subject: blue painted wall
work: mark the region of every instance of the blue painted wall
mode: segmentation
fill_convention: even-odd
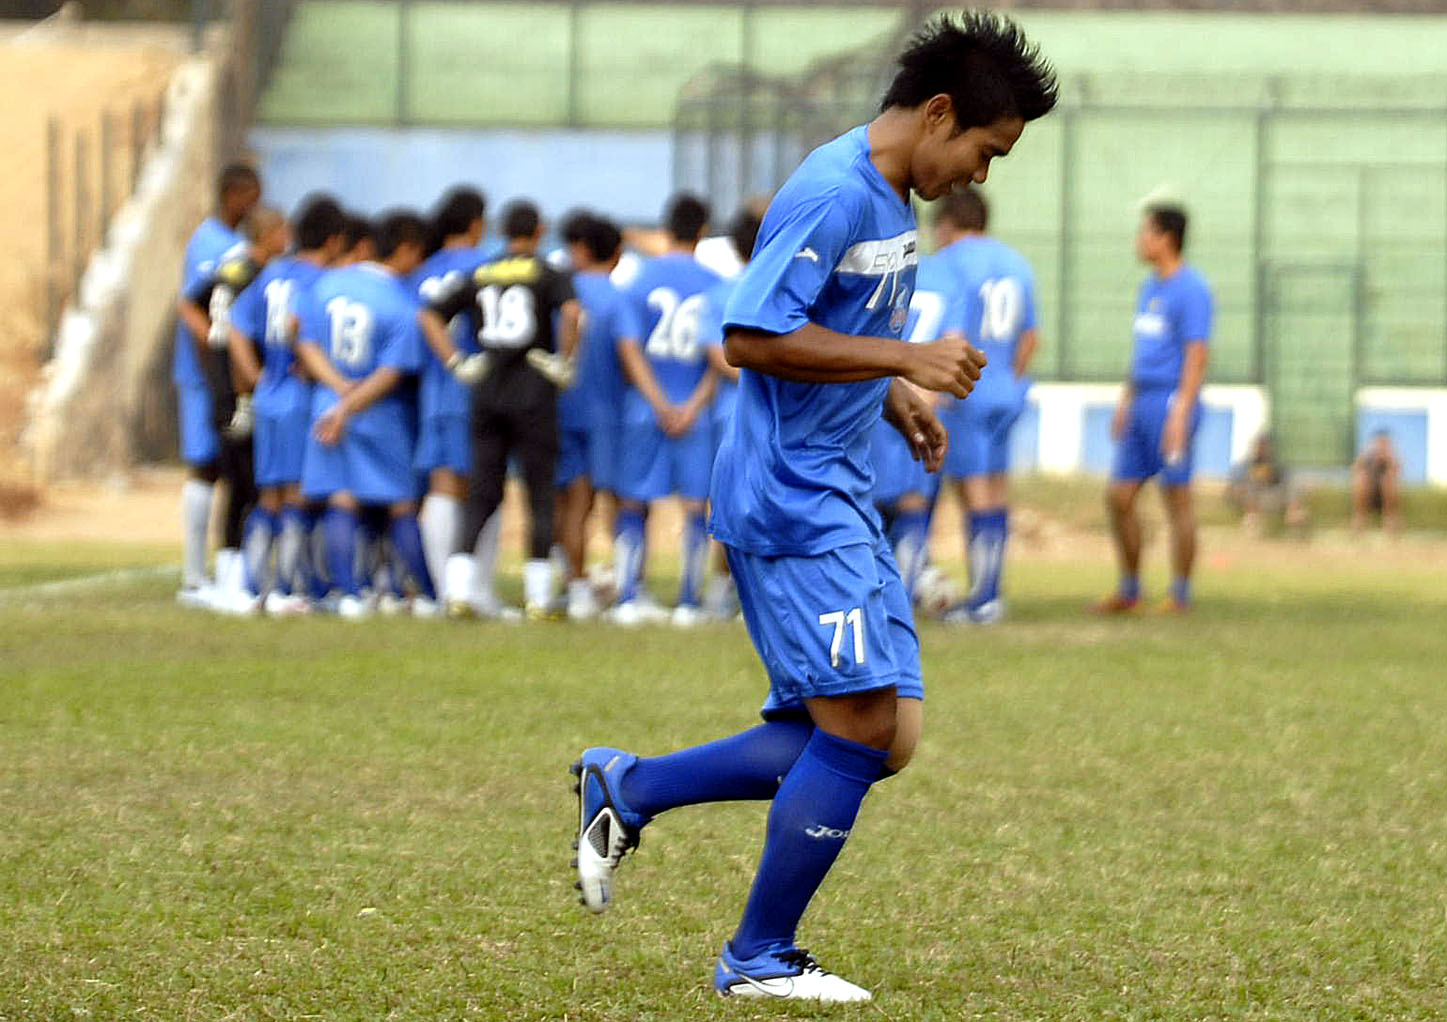
[[[259,127],[252,132],[250,142],[260,160],[268,201],[289,211],[310,191],[325,190],[336,194],[346,205],[371,214],[396,204],[426,209],[449,187],[462,181],[482,188],[494,213],[511,197],[530,197],[553,219],[574,206],[590,206],[629,223],[655,223],[672,187],[673,143],[668,131],[503,131],[362,127],[333,128]]]
[[[1427,481],[1428,413],[1424,411],[1372,408],[1361,408],[1357,417],[1357,451],[1363,450],[1371,434],[1384,429],[1388,431],[1402,464],[1402,480],[1405,484],[1419,485]]]

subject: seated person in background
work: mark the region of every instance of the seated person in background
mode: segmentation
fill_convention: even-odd
[[[1366,526],[1368,515],[1379,515],[1384,529],[1393,534],[1400,532],[1400,490],[1401,464],[1388,430],[1376,430],[1354,463],[1352,471],[1352,530],[1358,533]]]
[[[1286,528],[1295,531],[1304,530],[1308,519],[1306,505],[1299,490],[1291,481],[1288,471],[1278,458],[1271,432],[1262,432],[1256,439],[1246,460],[1234,467],[1227,493],[1227,501],[1242,514],[1242,526],[1247,533],[1258,536],[1264,532],[1264,517],[1280,515]]]

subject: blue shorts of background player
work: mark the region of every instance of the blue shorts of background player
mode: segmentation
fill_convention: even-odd
[[[713,450],[713,432],[709,421],[704,419],[682,436],[670,437],[655,423],[629,423],[624,426],[618,463],[618,494],[625,499],[649,503],[675,494],[685,499],[701,501],[708,499],[712,472]]]
[[[279,414],[256,413],[253,439],[256,482],[260,488],[281,487],[300,483],[311,420],[309,407],[302,404]]]
[[[871,457],[875,474],[874,499],[877,507],[891,508],[907,495],[919,495],[932,504],[939,487],[939,475],[928,472],[922,462],[915,459],[903,437],[896,428],[882,420],[875,425],[871,438]]]
[[[472,441],[470,417],[465,414],[438,413],[423,417],[420,423],[415,463],[418,471],[425,474],[438,469],[447,469],[464,478],[472,473]]]
[[[1162,436],[1175,396],[1175,388],[1151,387],[1137,390],[1133,398],[1124,434],[1117,443],[1112,470],[1112,480],[1123,482],[1143,482],[1160,474],[1162,485],[1168,488],[1187,487],[1193,478],[1194,442],[1200,423],[1202,411],[1200,403],[1196,403],[1184,455],[1174,463],[1167,463],[1162,452]]]
[[[413,501],[417,492],[417,478],[413,469],[413,442],[402,416],[397,415],[394,429],[349,427],[338,444],[329,447],[309,434],[303,466],[302,492],[310,500],[321,500],[338,493],[347,493],[363,504],[396,504]],[[368,426],[384,425],[375,421]]]
[[[1010,467],[1011,430],[1024,410],[1025,403],[1023,388],[1017,397],[974,394],[942,412],[941,419],[949,434],[949,444],[942,473],[952,478],[963,479],[1006,474]]]
[[[218,460],[220,452],[220,437],[215,424],[213,401],[209,388],[203,384],[177,384],[178,409],[181,457],[185,463],[197,468],[212,465]]]
[[[588,470],[593,489],[598,492],[617,493],[619,484],[621,452],[620,448],[622,427],[620,422],[612,420],[591,422],[589,429],[587,456]]]
[[[579,478],[588,477],[591,483],[591,476],[589,470],[589,448],[591,440],[591,432],[586,427],[574,426],[563,426],[559,431],[559,452],[555,470],[555,484],[560,488],[565,488]]]
[[[727,560],[738,587],[748,632],[766,668],[771,690],[762,711],[766,719],[802,710],[805,699],[860,693],[893,686],[899,698],[924,699],[919,650],[909,598],[888,543],[881,539],[874,544],[851,544],[821,555],[765,557],[726,547]]]

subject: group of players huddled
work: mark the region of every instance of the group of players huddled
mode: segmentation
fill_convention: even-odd
[[[617,224],[589,210],[566,215],[556,232],[562,246],[544,254],[544,222],[533,202],[514,200],[501,213],[489,246],[486,199],[469,186],[449,190],[428,218],[400,209],[366,220],[323,194],[305,198],[291,220],[261,203],[261,182],[254,169],[234,164],[220,175],[217,211],[198,227],[187,250],[174,364],[183,458],[192,469],[182,499],[185,558],[181,603],[228,613],[298,614],[326,610],[351,619],[379,611],[486,618],[606,617],[622,625],[668,621],[680,626],[736,615],[738,602],[723,558],[710,550],[707,505],[715,458],[733,411],[739,372],[724,357],[724,311],[735,277],[752,254],[767,203],[749,202],[732,217],[725,235],[709,238],[710,209],[701,199],[682,193],[669,200],[649,257],[640,257]],[[991,367],[968,400],[929,395],[950,435],[944,472],[928,474],[896,430],[881,420],[871,442],[876,503],[909,592],[947,620],[986,623],[1000,619],[1011,427],[1024,407],[1030,360],[1037,346],[1034,279],[1025,258],[986,234],[986,203],[972,187],[939,199],[934,215],[935,253],[922,258],[903,336],[914,343],[960,334],[984,351]],[[680,588],[671,611],[656,603],[645,582],[649,506],[676,496],[683,511]],[[495,585],[504,485],[512,471],[528,493],[524,609],[507,606]],[[928,535],[943,476],[955,488],[965,515],[969,593],[952,592],[929,562]],[[595,506],[612,519],[613,565],[588,574],[588,530]],[[224,535],[212,580],[206,570],[213,486],[225,481]]]

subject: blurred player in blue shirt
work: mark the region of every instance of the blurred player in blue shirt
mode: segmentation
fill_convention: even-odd
[[[308,548],[311,525],[301,494],[302,463],[311,416],[312,388],[296,357],[298,315],[304,301],[329,265],[341,255],[346,243],[346,216],[331,197],[320,196],[308,200],[297,215],[294,229],[297,253],[270,263],[232,305],[230,355],[236,376],[252,394],[254,468],[259,497],[246,522],[243,542],[248,590],[271,614],[303,613],[310,558]],[[281,539],[274,576],[271,567],[272,550],[278,535]]]
[[[177,391],[181,456],[190,471],[182,492],[183,576],[178,598],[185,605],[202,606],[208,602],[207,542],[214,486],[218,477],[217,461],[220,453],[220,437],[215,425],[211,396],[201,365],[207,338],[196,335],[183,317],[176,327],[172,375]],[[261,182],[254,168],[234,163],[223,169],[218,180],[217,210],[197,227],[186,248],[181,292],[183,296],[214,271],[222,255],[244,241],[239,226],[261,198]]]
[[[627,626],[648,619],[651,610],[642,598],[646,556],[646,522],[649,503],[676,494],[682,500],[685,514],[681,587],[672,620],[678,626],[691,626],[701,618],[701,588],[709,550],[705,511],[713,458],[713,440],[708,408],[716,383],[699,330],[707,295],[720,278],[695,260],[694,249],[707,228],[708,207],[695,197],[683,193],[670,200],[664,218],[670,250],[646,263],[625,292],[635,309],[644,339],[642,346],[630,338],[618,345],[619,358],[633,386],[625,395],[618,487],[620,506],[615,525],[615,546],[620,592],[613,620]]]
[[[1146,209],[1135,240],[1138,257],[1152,267],[1152,274],[1141,286],[1134,326],[1134,350],[1131,373],[1114,416],[1112,431],[1117,444],[1107,503],[1120,569],[1118,591],[1096,605],[1097,612],[1115,613],[1133,610],[1142,598],[1140,581],[1141,529],[1134,505],[1144,482],[1159,475],[1170,524],[1173,581],[1164,609],[1177,613],[1190,609],[1191,577],[1196,551],[1196,527],[1190,489],[1193,466],[1193,444],[1201,416],[1200,397],[1208,363],[1213,314],[1212,290],[1202,274],[1183,260],[1187,214],[1178,206],[1158,205]]]
[[[568,616],[576,620],[594,617],[599,609],[586,575],[587,521],[597,493],[613,501],[617,492],[623,403],[627,384],[618,354],[622,343],[637,345],[641,334],[636,307],[609,280],[622,252],[622,233],[613,222],[590,213],[571,218],[564,232],[574,273],[573,287],[584,312],[576,383],[559,396],[560,451],[556,476],[560,492],[559,539],[568,560],[570,579],[568,589]]]
[[[436,595],[424,555],[416,514],[413,460],[416,437],[415,416],[400,390],[404,380],[421,372],[424,362],[416,296],[405,279],[419,267],[427,250],[428,228],[419,216],[398,211],[382,217],[376,229],[376,261],[363,262],[327,273],[312,288],[301,317],[299,356],[315,380],[312,431],[304,456],[302,490],[307,499],[327,501],[324,525],[330,581],[339,594],[338,614],[354,618],[367,615],[355,569],[359,510],[362,505],[387,507],[391,522],[388,538],[421,593],[413,612],[426,617],[436,611]]]
[[[869,992],[824,970],[795,944],[799,920],[849,835],[869,786],[904,767],[919,736],[923,690],[911,609],[873,507],[869,441],[874,422],[882,413],[899,427],[916,455],[937,471],[945,455],[947,435],[926,401],[902,382],[964,398],[979,376],[984,358],[961,338],[902,344],[915,273],[917,236],[909,193],[930,201],[986,175],[991,158],[1009,153],[1027,122],[1048,112],[1057,98],[1053,73],[1010,21],[995,14],[979,12],[932,19],[907,47],[878,118],[814,150],[785,184],[768,209],[754,254],[724,315],[728,361],[742,369],[735,417],[718,456],[711,492],[713,533],[727,546],[747,625],[770,680],[763,725],[716,742],[652,759],[614,748],[589,748],[573,767],[580,780],[579,882],[585,904],[599,912],[609,905],[614,867],[656,815],[677,806],[725,800],[771,799],[764,849],[740,925],[718,959],[713,982],[719,995],[841,1002],[869,1000]]]
[[[707,293],[700,329],[700,339],[707,349],[709,361],[718,382],[711,406],[711,417],[715,458],[734,415],[738,391],[739,369],[729,364],[724,351],[724,318],[726,306],[738,283],[736,277],[723,279]],[[730,224],[728,237],[741,269],[750,262],[768,204],[767,199],[753,199],[738,210]],[[716,543],[713,559],[716,572],[710,580],[704,601],[708,616],[721,620],[731,619],[738,614],[737,594],[722,546]]]
[[[419,436],[415,467],[428,478],[428,492],[419,518],[430,570],[442,598],[446,600],[445,564],[460,539],[463,528],[463,509],[472,462],[471,394],[468,383],[456,375],[469,356],[477,353],[475,316],[471,309],[459,312],[448,325],[453,347],[451,365],[446,364],[428,347],[420,387]],[[428,303],[473,274],[485,258],[479,247],[485,232],[486,199],[475,189],[459,185],[442,198],[433,217],[433,229],[442,246],[412,275],[420,300]],[[483,543],[496,549],[498,528],[484,529]]]
[[[939,475],[926,470],[898,429],[882,417],[873,427],[870,440],[870,456],[875,477],[874,500],[911,603],[915,603],[917,582],[926,562],[931,509],[939,486]],[[926,343],[945,335],[945,313],[950,301],[951,283],[946,266],[937,255],[920,259],[904,336],[910,343]]]
[[[1008,482],[1011,430],[1024,409],[1030,381],[1026,373],[1038,347],[1035,276],[1026,258],[1002,242],[987,235],[988,211],[983,198],[971,187],[943,199],[936,227],[941,257],[949,268],[956,297],[946,328],[960,332],[986,355],[989,364],[969,400],[948,403],[940,412],[951,438],[943,474],[956,480],[961,507],[967,509],[965,547],[971,582],[970,595],[945,616],[949,620],[988,624],[1002,619],[1001,579],[1008,533]]]

